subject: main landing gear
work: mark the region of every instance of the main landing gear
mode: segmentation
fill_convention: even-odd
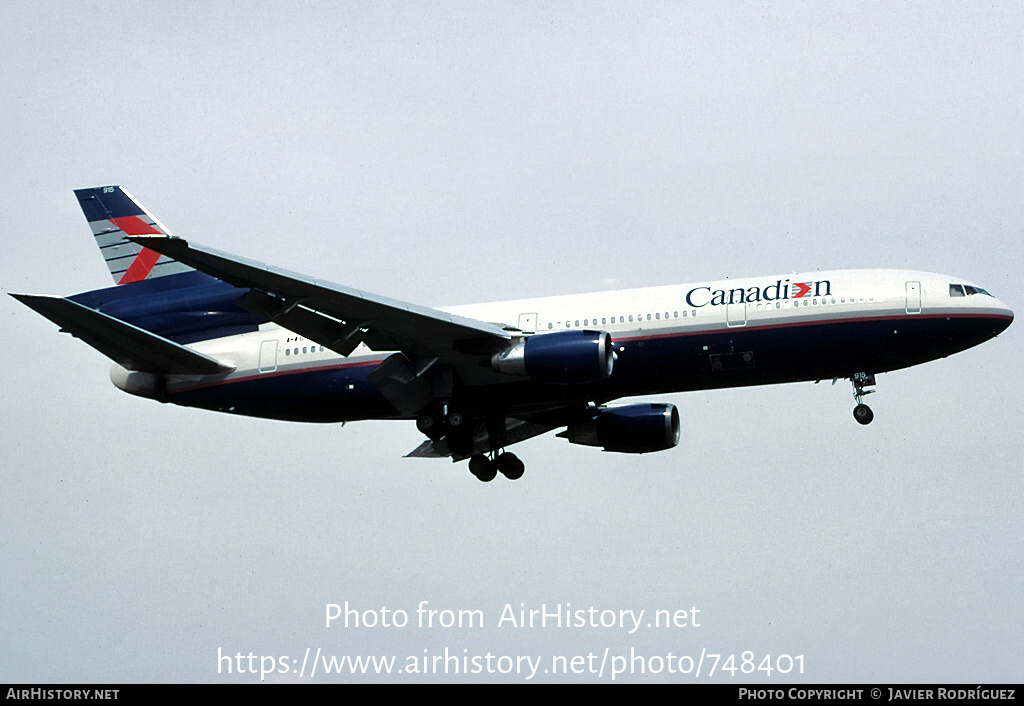
[[[863,397],[876,391],[874,389],[864,389],[875,385],[875,378],[873,374],[865,373],[856,373],[851,379],[854,389],[854,396],[857,403],[853,411],[853,415],[856,421],[863,425],[870,424],[874,416],[870,407],[863,403]]]
[[[514,454],[507,452],[501,453],[491,452],[491,459],[483,454],[476,454],[469,459],[469,470],[477,479],[483,482],[488,482],[494,479],[499,471],[510,480],[517,480],[523,476],[525,469],[524,463]]]
[[[469,460],[469,471],[482,482],[488,482],[494,479],[499,472],[510,480],[517,480],[523,476],[525,469],[523,462],[514,454],[506,452],[499,453],[497,449],[504,445],[504,421],[489,420],[487,426],[491,451],[487,454],[479,453],[473,454],[475,446],[474,429],[479,430],[479,426],[467,415],[446,405],[434,405],[417,418],[417,428],[432,441],[439,441],[443,439],[449,450],[455,457],[464,457],[472,455]]]

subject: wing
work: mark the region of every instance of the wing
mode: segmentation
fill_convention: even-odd
[[[128,239],[235,286],[250,289],[237,304],[347,357],[361,342],[376,351],[400,351],[420,366],[429,366],[438,361],[455,364],[466,364],[468,355],[473,361],[507,346],[511,336],[502,326],[458,316],[316,279],[189,243],[183,239],[154,236]]]
[[[208,375],[229,372],[235,367],[217,360],[170,340],[70,300],[56,296],[17,294],[10,295],[28,306],[127,369],[140,371],[190,375]]]

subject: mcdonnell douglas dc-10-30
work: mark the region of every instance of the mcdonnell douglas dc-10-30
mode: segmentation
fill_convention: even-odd
[[[621,398],[708,389],[830,379],[852,380],[856,422],[868,425],[874,414],[862,398],[874,390],[875,375],[947,356],[994,338],[1012,323],[1013,311],[984,289],[957,277],[907,270],[838,270],[435,308],[416,305],[293,273],[187,242],[171,233],[118,185],[76,190],[75,194],[117,286],[67,296],[11,295],[113,360],[112,383],[128,393],[175,404],[278,420],[333,422],[373,419],[412,419],[427,439],[408,456],[469,459],[469,471],[481,481],[522,477],[525,465],[506,447],[554,429],[569,442],[625,453],[655,452],[677,446],[680,434],[679,413],[673,403],[613,403]]]

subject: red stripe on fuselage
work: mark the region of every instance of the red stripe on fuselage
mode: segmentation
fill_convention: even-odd
[[[191,391],[214,386],[245,382],[258,379],[266,379],[279,376],[330,371],[335,370],[379,365],[384,359],[367,361],[289,369],[230,378],[183,387],[172,388],[168,390],[168,394]]]
[[[742,332],[807,326],[886,321],[911,321],[918,319],[944,318],[949,319],[968,319],[985,318],[1012,321],[1014,317],[996,314],[972,313],[942,313],[937,314],[860,316],[817,319],[728,327],[705,328],[689,331],[676,331],[669,333],[619,337],[613,336],[613,342],[627,342],[675,337],[716,334],[728,332],[738,334]]]
[[[739,327],[721,327],[712,329],[704,328],[692,331],[675,331],[670,333],[620,337],[613,337],[613,343],[641,341],[657,339],[750,331],[808,326],[885,321],[911,321],[917,319],[944,318],[948,319],[961,318],[969,319],[982,318],[1013,321],[1013,317],[999,314],[965,313],[943,313],[919,315],[887,315],[860,317],[817,319],[801,321],[776,323]],[[209,387],[250,381],[285,375],[292,375],[379,365],[383,359],[281,370],[265,373],[260,373],[202,383],[185,387],[172,388],[168,390],[170,395]]]

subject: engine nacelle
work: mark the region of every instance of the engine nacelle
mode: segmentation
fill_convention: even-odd
[[[571,330],[530,336],[519,343],[491,356],[492,367],[499,372],[516,375],[523,375],[542,382],[561,384],[579,384],[599,381],[609,376],[612,372],[615,356],[610,334],[606,332],[587,330]]]
[[[678,444],[680,437],[680,424],[678,411],[675,405],[667,403],[645,403],[599,409],[594,417],[588,421],[570,426],[557,436],[569,439],[570,443],[604,447],[605,451],[624,453],[649,453],[673,448]]]

